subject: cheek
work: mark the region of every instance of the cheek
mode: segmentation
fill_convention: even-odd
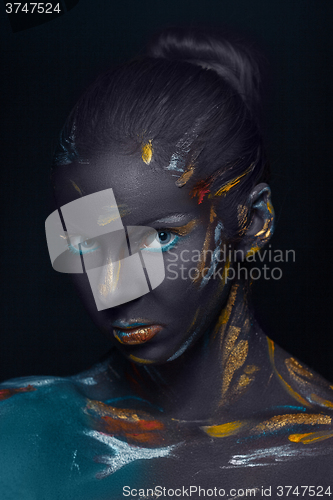
[[[167,252],[165,260],[166,274],[166,279],[175,281],[179,279],[184,280],[194,285],[200,291],[213,281],[226,282],[227,272],[229,264],[228,258],[227,245],[223,235],[223,225],[221,221],[217,220],[211,220],[206,229],[202,226],[199,231],[176,249]]]
[[[96,306],[95,301],[93,296],[88,278],[86,274],[71,274],[71,280],[77,293],[85,308],[94,321],[97,317],[98,312]]]

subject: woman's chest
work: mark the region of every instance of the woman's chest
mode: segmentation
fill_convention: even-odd
[[[326,446],[319,444],[308,445],[289,442],[288,435],[275,437],[245,435],[239,436],[233,426],[208,426],[193,422],[180,421],[156,412],[113,406],[83,397],[71,389],[63,387],[59,390],[33,392],[15,397],[18,404],[14,403],[14,398],[5,405],[0,419],[1,453],[0,492],[6,492],[7,499],[37,500],[46,498],[50,500],[70,500],[75,497],[84,500],[105,500],[129,498],[169,498],[177,496],[183,498],[232,498],[244,496],[283,498],[278,492],[286,492],[279,486],[305,486],[322,487],[327,493],[332,469],[332,452],[327,441]]]

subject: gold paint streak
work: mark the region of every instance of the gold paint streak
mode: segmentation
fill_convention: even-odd
[[[124,409],[113,407],[99,401],[90,400],[87,405],[87,409],[92,410],[99,414],[101,416],[111,416],[112,418],[126,420],[133,422],[139,421],[140,419],[135,410],[128,409]]]
[[[211,238],[212,238],[212,233],[213,223],[216,216],[217,216],[214,208],[213,203],[210,208],[210,221],[208,225],[203,246],[200,259],[197,265],[198,274],[197,275],[192,281],[194,283],[198,283],[204,276],[203,272],[206,264],[206,258],[207,256]]]
[[[251,377],[251,378],[245,374],[242,374],[239,379],[237,383],[237,387],[235,389],[237,393],[240,389],[244,389],[253,381],[254,377]]]
[[[238,338],[242,328],[234,326],[230,326],[226,339],[225,343],[224,358],[225,359],[228,357],[232,350]]]
[[[260,250],[260,248],[257,244],[256,246],[254,246],[247,252],[246,257],[247,258],[253,255]]]
[[[213,437],[221,438],[222,437],[227,437],[235,434],[243,427],[248,423],[245,421],[233,421],[235,422],[231,422],[219,425],[207,426],[203,426],[202,428],[206,433],[207,434]]]
[[[99,285],[99,293],[105,297],[109,294],[115,291],[119,280],[121,264],[121,258],[115,263],[110,261],[105,265],[107,265],[107,269],[104,280],[104,283]],[[115,267],[117,268],[115,273]]]
[[[135,362],[139,363],[143,363],[148,364],[154,363],[154,361],[148,360],[134,356],[135,355],[129,355],[129,359],[130,359]]]
[[[330,416],[326,415],[318,414],[287,414],[283,415],[279,415],[275,416],[268,420],[263,422],[253,429],[259,433],[269,431],[275,431],[289,425],[330,425],[332,420]]]
[[[142,159],[146,164],[150,164],[150,163],[152,159],[153,151],[152,142],[150,139],[148,142],[142,145],[141,149],[142,155]]]
[[[99,226],[104,226],[118,219],[119,219],[119,215],[117,214],[113,216],[112,215],[106,216],[99,216],[97,222]]]
[[[83,196],[83,192],[79,187],[74,181],[70,179],[70,181],[72,184],[74,188],[80,195],[81,196]]]
[[[175,227],[171,227],[170,230],[180,235],[180,236],[184,236],[190,233],[198,224],[198,219],[193,219],[185,225],[183,226]]]
[[[239,234],[242,235],[245,233],[247,228],[246,227],[248,210],[246,206],[244,205],[238,205],[237,210],[237,214],[240,230],[239,229]]]
[[[179,177],[175,183],[177,187],[183,187],[188,181],[192,176],[194,172],[194,166],[192,165],[190,165],[186,171]]]
[[[255,235],[256,237],[261,235],[267,232],[269,225],[271,221],[271,219],[266,219],[264,223],[264,225],[262,229],[257,233]]]
[[[222,310],[217,322],[212,336],[212,340],[214,340],[218,332],[221,328],[221,334],[223,334],[225,329],[225,327],[229,320],[231,313],[233,309],[237,294],[239,284],[233,284],[229,294],[228,300],[226,306]]]
[[[221,400],[220,405],[224,403],[228,400],[230,401],[240,397],[247,391],[251,383],[254,381],[255,377],[253,376],[250,377],[244,374],[242,374],[236,382],[232,385],[228,391],[226,396]]]
[[[333,408],[333,404],[331,401],[327,400],[326,400],[315,394],[311,394],[311,396],[310,396],[313,401],[318,404],[329,408]]]
[[[231,189],[239,183],[243,177],[247,175],[250,171],[252,171],[254,164],[252,163],[241,175],[233,179],[223,186],[216,192],[214,196],[219,196],[224,195]]]
[[[270,227],[268,226],[272,223],[272,219],[269,219],[265,221],[265,222],[262,230],[255,234],[257,235],[254,236],[261,236],[261,238],[259,238],[263,241],[270,237],[271,231]]]
[[[226,401],[231,400],[235,397],[240,397],[248,388],[255,378],[255,373],[260,369],[254,365],[246,365],[244,369],[244,373],[239,374],[237,378],[235,377],[236,373],[245,363],[248,355],[249,348],[249,344],[248,340],[239,340],[240,336],[246,336],[250,328],[250,322],[247,318],[241,326],[236,326],[238,320],[242,315],[244,304],[242,303],[239,311],[234,313],[234,319],[230,322],[231,313],[234,309],[234,305],[236,300],[238,286],[231,289],[230,296],[226,309],[218,322],[222,324],[221,333],[225,334],[225,338],[221,337],[221,344],[220,351],[222,354],[222,369],[221,398],[219,405],[223,405]],[[226,334],[223,333],[226,328]]]
[[[248,353],[248,341],[245,340],[241,340],[232,351],[229,356],[224,369],[222,385],[222,401],[231,383],[231,381],[236,371],[241,368],[245,361]],[[233,327],[235,330],[233,334],[239,336],[240,328]],[[239,332],[236,331],[239,330]],[[229,341],[232,342],[232,340]]]
[[[217,216],[217,214],[216,213],[213,205],[211,205],[210,210],[210,223],[212,223]]]
[[[239,204],[237,208],[237,214],[238,220],[240,223],[243,222],[246,217],[248,211],[246,206],[244,205]]]
[[[247,365],[244,369],[244,373],[248,375],[251,375],[261,370],[260,369],[258,366],[254,365]]]
[[[113,205],[106,207],[103,208],[109,211],[114,212],[104,215],[100,215],[98,218],[97,222],[99,226],[104,226],[108,224],[113,221],[118,220],[118,219],[123,217],[131,212],[129,208],[126,205],[112,206]],[[119,207],[119,211],[118,213],[118,209]]]
[[[301,434],[293,434],[287,437],[292,442],[296,442],[296,443],[300,442],[304,444],[310,444],[314,442],[322,441],[333,437],[333,431],[332,432],[318,431],[320,432],[316,432]]]
[[[230,395],[232,399],[234,395],[240,396],[245,392],[247,388],[255,379],[255,373],[261,370],[260,369],[260,368],[254,365],[247,365],[244,369],[244,373],[240,376],[236,384],[232,389],[231,393]]]
[[[300,403],[308,407],[312,407],[312,405],[304,398],[295,391],[284,379],[277,370],[275,364],[274,355],[275,349],[275,345],[273,341],[267,337],[269,355],[270,361],[275,373],[278,377],[280,381],[289,394]]]
[[[292,377],[296,374],[308,379],[313,379],[314,375],[313,373],[304,367],[295,359],[291,357],[291,358],[286,359],[285,362],[287,368],[289,372]]]
[[[267,202],[267,207],[269,212],[273,215],[274,215],[274,209],[269,199]]]

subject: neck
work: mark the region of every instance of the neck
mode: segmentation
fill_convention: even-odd
[[[248,292],[246,283],[238,282],[233,284],[226,304],[212,326],[196,343],[177,359],[171,362],[155,366],[142,366],[134,368],[141,380],[149,400],[177,418],[204,420],[215,414],[219,414],[237,407],[239,402],[253,384],[256,374],[259,370],[258,359],[262,370],[264,362],[259,358],[263,355],[263,348],[259,348],[264,336],[255,322],[248,301]]]

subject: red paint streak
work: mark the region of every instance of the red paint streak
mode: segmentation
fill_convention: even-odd
[[[34,391],[37,389],[32,386],[33,385],[27,385],[29,386],[18,388],[4,389],[0,390],[0,401],[7,399],[18,393],[21,393]]]
[[[161,423],[163,422],[155,421],[145,421],[143,420],[139,422],[142,429],[152,430],[163,429],[164,427],[165,426]]]
[[[210,192],[209,187],[209,182],[205,181],[199,181],[193,188],[190,193],[192,198],[196,197],[197,195],[198,199],[198,204],[201,204],[204,199],[205,195]]]

